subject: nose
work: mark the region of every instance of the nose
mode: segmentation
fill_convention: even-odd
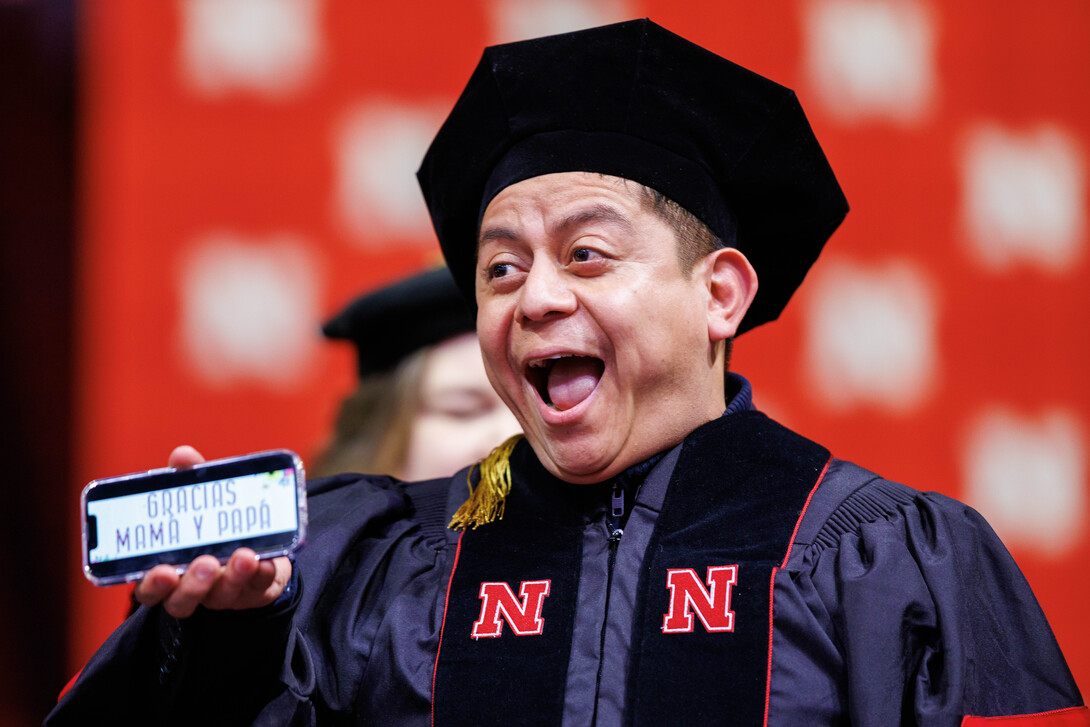
[[[532,265],[520,290],[519,305],[519,314],[521,318],[537,321],[573,312],[576,307],[576,297],[566,283],[563,275],[552,260],[538,258]]]

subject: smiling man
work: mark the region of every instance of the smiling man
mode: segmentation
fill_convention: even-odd
[[[489,48],[423,161],[419,177],[449,267],[466,298],[476,302],[478,331],[488,378],[526,432],[453,478],[411,484],[371,477],[318,481],[311,488],[312,538],[296,559],[258,562],[241,550],[224,566],[202,555],[180,576],[167,566],[151,571],[135,590],[143,606],[104,646],[52,717],[51,725],[95,718],[112,723],[475,725],[1087,725],[1090,719],[1045,618],[1009,555],[981,517],[958,501],[884,480],[768,419],[754,408],[749,382],[728,369],[734,337],[777,317],[848,210],[844,197],[793,93],[644,20]],[[193,462],[196,455],[181,449],[171,462]]]
[[[757,288],[756,275],[744,256],[734,249],[717,249],[690,266],[682,263],[675,231],[645,200],[638,185],[617,177],[568,171],[535,177],[503,189],[488,205],[482,219],[477,256],[476,295],[481,344],[491,382],[522,424],[545,467],[558,478],[576,484],[597,483],[616,476],[628,467],[680,442],[686,434],[723,413],[725,341],[734,334]]]

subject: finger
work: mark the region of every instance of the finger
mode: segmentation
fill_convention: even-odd
[[[284,555],[273,559],[260,561],[259,569],[250,580],[249,585],[253,599],[261,606],[270,603],[280,596],[291,578],[292,566],[291,560]]]
[[[174,449],[171,453],[168,459],[168,466],[176,468],[188,468],[204,462],[205,458],[194,448],[188,445],[182,445]]]
[[[165,565],[159,565],[149,571],[134,589],[134,596],[139,603],[146,606],[153,606],[161,602],[178,585],[180,577],[173,566]]]
[[[258,562],[258,567],[248,581],[245,588],[255,596],[260,597],[274,584],[276,575],[276,568],[272,561],[268,560],[263,560]]]
[[[225,566],[220,577],[203,601],[204,606],[215,609],[233,609],[250,607],[249,598],[251,594],[250,581],[260,569],[260,563],[255,552],[248,548],[239,548],[232,555]]]
[[[215,557],[205,554],[195,559],[181,576],[178,586],[171,591],[162,602],[166,612],[177,618],[188,618],[196,608],[208,595],[216,583],[223,569]]]
[[[282,556],[268,560],[258,560],[257,565],[247,579],[242,573],[243,582],[238,593],[238,598],[230,608],[258,608],[276,601],[291,579],[291,560]],[[248,569],[253,566],[254,561],[240,560],[239,565],[245,565]]]

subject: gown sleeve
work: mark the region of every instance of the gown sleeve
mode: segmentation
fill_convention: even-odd
[[[340,477],[308,484],[309,541],[296,555],[291,586],[275,604],[251,611],[212,611],[201,608],[190,618],[177,621],[158,608],[139,608],[99,649],[44,723],[48,725],[88,724],[269,725],[312,725],[342,719],[367,701],[366,688],[400,700],[397,709],[415,716],[430,698],[430,673],[425,683],[420,672],[439,633],[432,614],[443,561],[444,537],[413,519],[414,507],[403,486],[389,478]],[[386,664],[367,682],[370,659],[389,659],[393,648],[406,649],[399,664]]]
[[[777,574],[774,589],[773,652],[769,700],[770,724],[792,724],[803,714],[814,724],[848,724],[859,726],[975,724],[970,718],[1021,716],[1020,725],[1090,724],[1090,718],[1053,634],[1024,576],[986,521],[970,507],[937,493],[922,493],[878,477],[845,462],[835,461],[817,493],[843,491],[822,512],[806,514],[786,568]]]

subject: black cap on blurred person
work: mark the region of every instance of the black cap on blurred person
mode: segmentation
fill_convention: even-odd
[[[406,357],[419,350],[457,335],[475,330],[475,319],[446,267],[441,267],[408,277],[359,297],[323,325],[322,331],[327,338],[351,341],[357,349],[359,377],[392,369]]]
[[[702,220],[728,246],[742,250],[757,272],[760,289],[738,332],[777,318],[847,211],[848,205],[793,91],[745,69],[644,19],[536,39],[489,47],[424,158],[418,177],[447,262],[466,299],[473,302],[478,225],[487,203],[506,186],[543,174],[576,171],[596,172],[630,179],[657,190]]]

